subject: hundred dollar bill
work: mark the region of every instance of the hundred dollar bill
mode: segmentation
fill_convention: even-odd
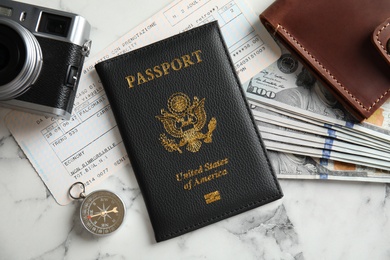
[[[356,181],[390,183],[390,172],[385,171],[359,165],[350,164],[331,160],[313,158],[308,156],[277,152],[269,150],[268,153],[271,163],[279,179],[327,179],[331,180]]]
[[[333,95],[317,81],[296,59],[281,46],[283,54],[279,60],[260,72],[247,82],[242,84],[248,99],[258,104],[262,104],[268,107],[277,109],[299,117],[304,121],[311,123],[314,121],[328,128],[337,129],[342,129],[356,135],[366,136],[374,140],[384,143],[390,144],[390,100],[385,103],[368,119],[361,123],[356,122],[347,110],[336,100]]]
[[[321,148],[315,148],[312,146],[303,146],[301,142],[295,141],[290,138],[285,137],[281,137],[277,142],[272,139],[268,139],[270,135],[265,135],[264,142],[267,150],[272,150],[281,152],[297,154],[301,155],[310,156],[316,158],[325,159],[329,159],[347,163],[358,164],[369,167],[390,171],[390,162],[385,160],[372,158],[367,157],[353,154],[340,152]]]
[[[282,174],[277,172],[279,178],[290,178],[313,179],[323,178],[329,175],[329,179],[386,182],[390,181],[390,172],[385,170],[390,166],[387,150],[386,152],[335,139],[338,136],[333,132],[319,128],[322,131],[314,131],[315,135],[304,131],[302,126],[293,122],[284,124],[280,121],[290,120],[286,115],[281,115],[273,111],[268,111],[264,108],[258,107],[251,105],[252,110],[256,119],[257,112],[262,112],[263,116],[257,119],[261,120],[256,122],[265,142],[266,146],[270,153],[274,153],[274,151],[283,151],[286,153],[275,153],[281,156],[290,158],[296,156],[304,156],[313,160],[322,165],[321,168],[327,168],[320,173],[322,174],[316,176],[310,175],[306,176],[300,173],[294,174],[290,172],[289,174]],[[276,135],[290,137],[292,143],[297,144],[302,140],[306,140],[309,147],[324,148],[311,153],[306,150],[298,146],[288,149],[282,144],[277,144],[281,138],[275,136],[270,138],[264,133],[270,133]],[[382,162],[383,169],[379,169],[376,163],[364,163],[365,166],[360,165],[362,161],[366,162],[365,157],[379,158]],[[347,157],[339,158],[345,154],[355,154],[363,156],[359,159]],[[327,156],[323,156],[322,150],[330,149],[333,157]],[[271,122],[264,121],[264,115],[267,115]],[[324,158],[335,158],[340,160],[338,161],[328,160]],[[278,142],[270,144],[267,139]],[[319,126],[313,126],[315,130]],[[339,152],[336,154],[331,150]],[[338,174],[338,178],[333,176]],[[349,171],[344,172],[345,168]],[[325,155],[330,153],[326,151]],[[327,174],[332,171],[331,175]]]
[[[284,130],[277,129],[265,126],[257,126],[262,135],[263,139],[295,144],[310,147],[323,149],[331,151],[335,151],[347,154],[351,154],[375,159],[382,160],[388,163],[390,168],[390,158],[388,152],[385,152],[361,146],[338,140],[333,138],[325,137],[298,131],[293,132]]]
[[[388,152],[382,152],[374,149],[336,140],[336,146],[333,146],[334,138],[326,138],[302,132],[296,129],[291,129],[289,125],[279,124],[281,118],[276,119],[274,124],[267,122],[264,118],[261,121],[257,121],[267,149],[270,150],[309,156],[316,158],[329,159],[336,160],[341,162],[364,165],[364,166],[376,168],[384,170],[390,170],[390,161],[388,156]]]
[[[328,124],[324,124],[318,121],[312,119],[304,118],[298,115],[278,109],[278,108],[269,107],[263,104],[257,103],[253,101],[248,101],[251,105],[252,109],[256,110],[263,109],[262,111],[266,111],[269,113],[276,113],[277,115],[286,117],[301,123],[310,129],[316,126],[321,127],[318,129],[327,129],[328,134],[331,136],[338,134],[340,139],[341,138],[361,145],[365,145],[369,147],[373,147],[380,150],[390,151],[390,143],[385,142],[374,138],[372,136],[353,131],[353,129],[348,129],[337,127],[333,127]],[[257,111],[253,113],[257,115]]]
[[[291,130],[303,131],[308,133],[326,137],[329,137],[360,145],[361,146],[370,148],[379,150],[381,151],[390,152],[390,145],[386,143],[381,142],[374,140],[370,140],[358,135],[356,136],[349,134],[351,133],[330,129],[325,126],[320,126],[315,124],[311,124],[297,120],[288,116],[256,106],[251,105],[252,112],[256,120],[267,125],[272,125],[275,127],[293,129]]]
[[[386,171],[390,171],[385,162],[373,159],[367,158],[366,157],[363,161],[361,157],[327,150],[319,149],[308,147],[302,147],[298,145],[282,143],[268,140],[263,140],[268,150],[272,150],[291,154],[309,156],[314,158],[335,160],[338,161],[353,164],[359,164],[368,167],[385,170]]]

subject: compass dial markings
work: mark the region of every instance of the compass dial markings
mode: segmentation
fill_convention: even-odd
[[[87,196],[83,202],[80,211],[80,216],[83,224],[86,229],[92,233],[99,235],[103,235],[111,233],[119,228],[123,221],[125,213],[125,208],[124,204],[120,198],[113,193],[106,191],[97,191]],[[107,202],[109,202],[108,207],[106,207]]]

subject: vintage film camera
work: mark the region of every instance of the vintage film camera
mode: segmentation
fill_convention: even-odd
[[[74,14],[7,0],[0,0],[0,105],[14,109],[66,119],[70,118],[84,59],[89,54],[91,43],[89,39],[90,25],[84,18]]]

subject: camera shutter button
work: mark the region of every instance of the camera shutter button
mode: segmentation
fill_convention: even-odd
[[[78,68],[73,66],[71,66],[68,68],[68,72],[66,78],[66,85],[69,87],[74,87],[76,84],[78,77]]]

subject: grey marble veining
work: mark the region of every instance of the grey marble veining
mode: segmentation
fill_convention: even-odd
[[[122,228],[109,237],[95,237],[82,228],[79,217],[80,201],[75,201],[67,206],[59,206],[55,201],[5,126],[4,118],[10,110],[0,108],[0,203],[1,207],[0,260],[17,259],[197,259],[378,259],[390,259],[390,185],[371,183],[354,183],[323,181],[281,180],[281,185],[285,195],[282,200],[255,209],[179,237],[160,243],[155,243],[152,229],[142,196],[130,165],[124,168],[100,184],[98,188],[115,191],[125,202],[127,209],[127,216]],[[36,4],[78,13],[87,18],[92,25],[93,55],[104,48],[113,41],[166,5],[170,1],[147,2],[139,0],[120,0],[108,2],[103,0],[85,1],[34,0],[28,2]],[[262,1],[248,1],[258,13],[273,0]]]

